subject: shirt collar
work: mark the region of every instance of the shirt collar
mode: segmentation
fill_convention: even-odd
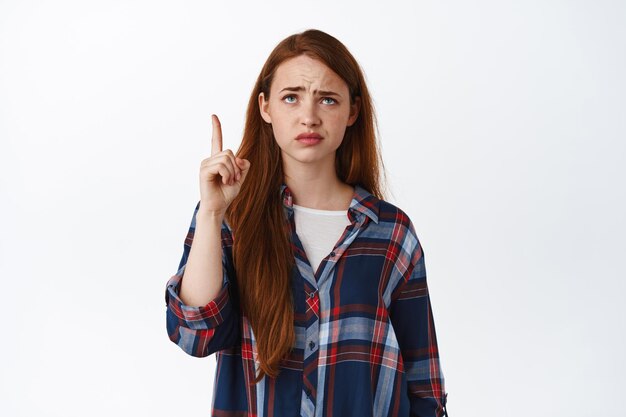
[[[348,211],[353,214],[358,215],[365,215],[371,218],[376,223],[378,223],[379,213],[379,199],[358,184],[354,186],[354,192]],[[290,190],[286,184],[282,183],[280,189],[280,194],[283,202],[283,206],[289,211],[293,211],[293,196]]]

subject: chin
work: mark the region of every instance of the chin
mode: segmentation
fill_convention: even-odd
[[[283,161],[288,160],[291,162],[301,163],[303,164],[318,163],[322,162],[325,158],[332,157],[334,162],[334,155],[321,155],[316,153],[312,150],[305,149],[304,152],[298,152],[290,154],[282,153],[282,157]]]

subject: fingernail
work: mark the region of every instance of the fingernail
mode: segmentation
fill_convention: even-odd
[[[241,178],[241,174],[238,173],[237,176],[237,180],[238,182]]]

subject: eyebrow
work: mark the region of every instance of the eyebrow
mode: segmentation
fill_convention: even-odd
[[[341,97],[341,95],[337,93],[332,91],[318,90],[314,90],[314,94],[316,94],[326,96],[336,96]],[[305,88],[301,86],[297,86],[299,87],[286,87],[281,90],[280,90],[279,94],[283,92],[284,91],[291,91],[296,92],[305,91]]]

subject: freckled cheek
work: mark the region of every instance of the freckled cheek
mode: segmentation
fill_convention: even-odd
[[[340,125],[345,123],[346,122],[348,118],[348,113],[344,114],[343,112],[339,112],[335,111],[337,112],[329,112],[327,115],[326,119],[330,125],[331,124]]]
[[[290,138],[294,133],[294,127],[285,126],[282,124],[273,124],[273,130],[275,139],[281,148],[282,147],[287,145],[291,142]]]

